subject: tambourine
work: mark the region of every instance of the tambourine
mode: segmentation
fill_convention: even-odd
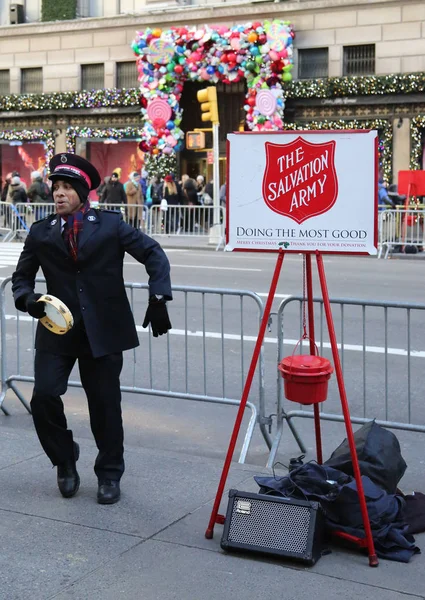
[[[51,295],[47,294],[41,296],[36,302],[45,302],[45,310],[46,316],[39,319],[39,322],[43,324],[49,331],[58,335],[62,335],[68,332],[72,328],[74,323],[72,313],[64,303],[59,299]]]

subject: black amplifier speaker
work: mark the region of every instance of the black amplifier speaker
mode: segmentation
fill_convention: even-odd
[[[257,553],[298,560],[312,566],[321,557],[324,528],[324,519],[319,503],[268,495],[244,492],[231,489],[229,493],[229,500],[221,543],[221,547],[227,551],[240,551]]]

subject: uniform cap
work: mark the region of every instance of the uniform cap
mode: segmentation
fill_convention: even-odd
[[[80,182],[90,190],[94,190],[101,184],[101,178],[96,168],[86,159],[77,155],[70,153],[62,153],[54,156],[49,162],[50,174],[49,179],[53,181],[64,178],[74,179]]]

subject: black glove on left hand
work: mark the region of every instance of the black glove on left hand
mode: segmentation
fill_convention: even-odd
[[[150,324],[151,324],[152,333],[154,337],[158,337],[158,335],[162,335],[168,332],[172,327],[169,317],[166,302],[163,300],[159,301],[150,301],[146,313],[142,327],[145,328]]]
[[[29,293],[25,299],[25,303],[27,312],[34,318],[39,319],[45,316],[45,302],[38,302],[38,299],[43,295],[38,293]]]

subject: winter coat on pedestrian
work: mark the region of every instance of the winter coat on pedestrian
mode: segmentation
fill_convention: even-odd
[[[118,181],[114,181],[110,180],[108,184],[106,185],[102,200],[103,203],[114,204],[126,204],[127,200],[126,194],[122,183]]]

